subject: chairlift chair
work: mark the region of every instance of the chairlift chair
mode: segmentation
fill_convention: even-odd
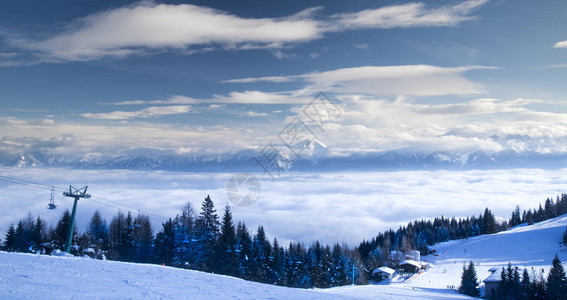
[[[56,204],[54,202],[54,185],[51,190],[51,195],[50,200],[48,204],[48,207],[46,207],[50,210],[52,210],[56,209]]]

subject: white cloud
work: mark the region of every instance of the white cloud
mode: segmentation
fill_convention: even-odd
[[[557,42],[554,46],[554,48],[567,48],[567,41],[560,41],[562,42]]]
[[[272,49],[274,54],[280,59],[292,55],[283,53],[280,48],[321,38],[327,32],[369,28],[420,27],[453,26],[473,18],[469,15],[473,10],[484,4],[487,0],[469,0],[456,5],[429,9],[424,3],[415,3],[396,5],[350,13],[337,14],[317,20],[314,15],[322,8],[310,8],[290,16],[278,18],[244,18],[219,10],[188,4],[173,5],[148,2],[141,2],[134,5],[101,12],[76,20],[68,25],[66,31],[55,33],[52,37],[36,40],[23,37],[18,38],[8,37],[12,45],[36,52],[41,59],[33,62],[85,61],[108,57],[124,57],[144,53],[154,53],[164,50],[174,50],[187,54],[219,48],[228,49]],[[4,65],[24,64],[23,61],[3,62]]]
[[[308,244],[317,239],[324,243],[347,242],[352,246],[385,230],[394,229],[416,219],[427,219],[443,215],[447,217],[464,217],[480,214],[485,207],[489,207],[496,216],[507,218],[516,205],[526,210],[537,207],[537,203],[564,192],[563,187],[567,179],[566,170],[547,171],[530,169],[489,171],[454,171],[301,173],[287,172],[275,182],[261,176],[261,171],[254,175],[261,179],[262,191],[260,199],[255,205],[247,208],[232,207],[234,221],[244,221],[252,229],[263,223],[270,238],[276,237],[283,245],[289,240],[300,241]],[[1,168],[1,174],[65,188],[69,183],[88,185],[93,198],[81,202],[77,218],[78,229],[84,231],[95,209],[100,209],[108,222],[118,209],[94,201],[101,197],[138,209],[169,218],[178,214],[182,205],[189,201],[198,211],[205,196],[210,195],[218,210],[228,201],[226,194],[226,184],[233,174],[213,173],[157,172],[114,170],[29,169]],[[57,211],[46,210],[49,191],[1,182],[4,199],[3,204],[4,209],[0,212],[0,232],[6,232],[9,225],[30,212],[35,216],[40,215],[55,225],[63,210],[72,206],[72,200],[56,194]],[[154,230],[159,230],[164,219],[153,220]]]
[[[266,113],[261,113],[253,111],[247,111],[246,113],[239,115],[242,117],[264,117],[269,115]]]
[[[284,44],[306,41],[321,37],[321,31],[317,22],[298,16],[274,19],[266,18],[243,18],[221,11],[189,4],[173,5],[142,2],[135,5],[102,12],[77,20],[69,25],[70,29],[45,40],[37,41],[19,40],[18,44],[26,48],[39,51],[55,59],[78,61],[91,60],[106,56],[123,57],[138,53],[144,48],[151,49],[186,49],[191,46],[217,44],[222,47],[235,49],[268,48],[278,47]]]
[[[334,21],[331,25],[337,30],[373,28],[394,28],[399,27],[403,28],[416,27],[427,27],[454,26],[464,21],[470,20],[474,17],[469,16],[470,13],[489,1],[487,0],[474,0],[463,2],[453,6],[446,6],[438,8],[427,8],[425,3],[412,3],[382,7],[377,9],[369,9],[357,12],[336,14],[331,16]]]
[[[150,118],[162,116],[166,115],[179,114],[183,114],[188,112],[191,110],[191,106],[187,105],[178,105],[176,106],[159,106],[149,107],[136,111],[116,111],[105,113],[83,113],[81,116],[92,119],[120,120],[123,120],[137,118]]]
[[[451,95],[481,94],[486,92],[481,85],[465,78],[462,73],[474,70],[485,69],[494,69],[493,67],[477,66],[469,66],[448,68],[428,65],[400,65],[398,66],[368,66],[344,68],[328,71],[286,76],[272,76],[236,79],[225,81],[235,83],[304,81],[311,84],[307,89],[313,91],[322,90],[343,93],[366,93],[376,95]]]
[[[254,90],[249,90],[240,92],[235,91],[231,92],[226,95],[215,95],[211,98],[207,99],[201,99],[178,95],[171,96],[165,99],[151,100],[141,100],[125,101],[103,104],[122,105],[144,105],[148,104],[153,105],[167,104],[168,105],[191,104],[302,104],[307,103],[311,99],[304,96],[297,96],[290,92],[266,92]]]
[[[358,44],[356,42],[353,46],[359,49],[361,49],[365,50],[369,49],[369,48],[368,44],[364,43]]]

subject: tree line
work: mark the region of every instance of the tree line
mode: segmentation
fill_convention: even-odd
[[[546,278],[541,272],[537,272],[532,268],[531,275],[526,267],[521,273],[519,268],[510,263],[500,271],[500,280],[496,288],[488,293],[490,299],[506,300],[541,299],[567,299],[567,276],[560,260],[556,254]],[[480,297],[479,283],[473,261],[471,261],[468,266],[463,266],[463,270],[461,278],[461,284],[458,291],[469,296]]]
[[[94,212],[85,232],[74,230],[71,254],[85,255],[95,258],[134,262],[153,263],[228,275],[254,281],[292,287],[308,288],[315,287],[323,288],[351,284],[365,284],[373,270],[378,267],[392,264],[389,255],[393,249],[407,253],[411,250],[419,250],[422,255],[430,253],[430,246],[440,242],[499,232],[521,223],[530,224],[567,213],[567,194],[563,194],[555,200],[547,199],[544,206],[521,213],[517,206],[509,221],[499,222],[487,207],[481,215],[461,219],[441,217],[413,222],[396,230],[385,231],[369,241],[363,241],[353,249],[344,244],[324,245],[317,241],[308,246],[297,242],[281,245],[276,238],[270,241],[261,225],[252,232],[244,222],[234,223],[228,204],[220,218],[210,197],[204,198],[199,212],[195,211],[189,201],[178,214],[164,222],[155,235],[148,215],[117,212],[108,224],[98,211]],[[50,254],[63,249],[70,219],[70,212],[65,209],[55,227],[49,225],[39,217],[35,218],[30,214],[9,227],[2,245],[2,250]]]
[[[482,214],[465,218],[447,218],[443,216],[428,220],[415,221],[399,228],[395,231],[391,229],[381,233],[369,241],[364,240],[355,248],[367,267],[372,268],[373,266],[386,265],[390,251],[397,250],[407,253],[411,250],[418,250],[423,255],[430,254],[433,245],[451,240],[465,239],[483,234],[490,234],[499,232],[524,223],[531,225],[567,213],[567,194],[563,193],[554,200],[548,197],[542,207],[540,203],[538,208],[521,211],[518,205],[513,211],[509,220],[498,222],[490,209],[486,208]],[[567,232],[563,238],[567,243]]]

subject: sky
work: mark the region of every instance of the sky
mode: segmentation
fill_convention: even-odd
[[[327,147],[329,157],[395,150],[462,153],[469,151],[562,154],[567,153],[567,2],[562,0],[537,1],[517,0],[388,1],[68,1],[0,1],[0,155],[16,155],[37,151],[61,157],[93,158],[154,151],[192,157],[234,153],[245,150],[260,151],[297,117],[311,100],[323,91],[341,112],[317,132],[319,141]],[[361,173],[285,173],[276,182],[262,181],[262,199],[249,208],[234,207],[235,218],[251,225],[264,224],[271,235],[286,240],[334,242],[340,240],[354,243],[417,218],[445,215],[468,216],[490,206],[498,216],[507,217],[517,203],[526,209],[564,190],[566,179],[561,170],[497,170],[493,171]],[[226,200],[226,183],[233,174],[218,174],[50,169],[5,169],[0,174],[64,187],[86,178],[93,194],[169,218],[188,200],[197,207],[208,193],[220,209]],[[27,212],[55,221],[61,211],[46,212],[48,191],[23,192],[22,187],[1,182],[4,209],[0,216],[0,232]],[[96,202],[81,202],[80,220],[86,220],[95,208],[104,209],[108,219],[117,208]],[[71,205],[68,199],[57,198],[61,208]]]
[[[475,150],[493,152],[510,150],[518,152],[565,153],[567,132],[567,84],[567,5],[566,1],[488,0],[447,1],[288,1],[275,3],[266,1],[162,1],[23,1],[2,1],[0,14],[0,152],[21,153],[39,149],[53,155],[98,155],[115,154],[138,148],[157,149],[180,155],[203,155],[262,149],[318,92],[325,92],[342,110],[341,116],[328,124],[320,139],[329,149],[329,156],[403,149],[419,152]]]

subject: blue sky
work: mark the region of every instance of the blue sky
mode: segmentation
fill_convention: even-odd
[[[115,154],[135,148],[154,148],[178,154],[209,154],[261,148],[280,131],[301,106],[322,90],[340,104],[344,113],[328,127],[321,139],[329,147],[331,155],[399,149],[413,149],[417,151],[533,151],[543,153],[565,153],[567,132],[567,1],[501,1],[491,0],[447,1],[287,1],[283,2],[251,1],[138,2],[120,1],[24,1],[0,3],[0,151],[19,153],[40,148],[52,154],[100,155]]]

